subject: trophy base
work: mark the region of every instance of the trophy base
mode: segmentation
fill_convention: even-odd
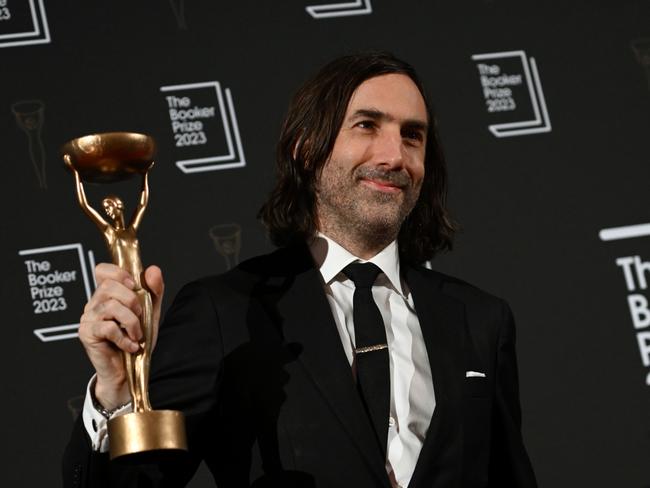
[[[184,418],[182,412],[170,410],[152,410],[148,411],[131,413],[108,420],[108,432],[110,443],[110,458],[114,459],[126,455],[159,450],[187,450],[187,445]]]

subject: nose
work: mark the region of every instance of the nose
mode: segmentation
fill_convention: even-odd
[[[385,167],[385,169],[400,169],[404,163],[404,151],[402,137],[399,129],[395,130],[391,129],[381,130],[381,132],[375,140],[375,157],[377,164]]]

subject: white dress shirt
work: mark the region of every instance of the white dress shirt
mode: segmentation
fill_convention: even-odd
[[[372,262],[382,270],[372,288],[373,297],[381,313],[385,326],[390,362],[391,396],[386,467],[393,487],[406,487],[410,481],[426,435],[435,406],[435,400],[430,365],[421,330],[411,294],[405,282],[401,279],[398,249],[396,241],[367,261],[358,258],[327,236],[319,234],[309,247],[323,278],[325,290],[347,358],[354,372],[355,366],[354,358],[355,340],[353,318],[353,305],[354,283],[341,272],[351,262]]]
[[[107,427],[107,418],[94,408],[91,397],[91,393],[94,389],[96,379],[96,375],[93,375],[87,386],[85,398],[82,413],[82,418],[85,429],[90,439],[93,451],[108,452],[109,446]],[[122,406],[113,413],[111,418],[132,412],[132,405],[129,403]]]
[[[405,282],[401,278],[397,242],[393,242],[369,261],[378,266],[382,270],[372,288],[373,297],[381,313],[385,327],[390,360],[391,398],[387,449],[386,469],[393,487],[407,487],[410,481],[426,435],[435,406],[435,400],[430,365],[421,330],[411,294]],[[355,341],[353,318],[353,305],[354,283],[342,273],[344,267],[355,261],[367,262],[358,258],[326,236],[319,234],[310,245],[310,250],[323,279],[324,290],[332,311],[345,353],[354,373],[355,365],[354,349]],[[94,450],[106,452],[109,446],[106,431],[106,419],[92,405],[89,392],[94,385],[94,376],[89,383],[82,415],[84,424]],[[114,415],[131,412],[131,408],[127,406]]]

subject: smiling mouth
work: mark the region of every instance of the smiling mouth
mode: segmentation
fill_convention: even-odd
[[[372,179],[363,178],[359,181],[365,185],[375,190],[380,191],[386,193],[398,193],[402,191],[402,187],[388,181]]]

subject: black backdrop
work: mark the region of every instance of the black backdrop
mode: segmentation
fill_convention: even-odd
[[[389,49],[418,67],[435,107],[450,168],[450,206],[463,227],[452,253],[435,259],[433,267],[459,276],[509,300],[517,317],[524,433],[541,487],[650,487],[650,333],[644,260],[650,260],[647,192],[650,121],[650,5],[649,1],[574,2],[384,0],[337,2],[306,0],[213,2],[185,0],[114,2],[0,0],[0,88],[2,249],[2,420],[2,486],[58,486],[59,458],[91,371],[74,333],[87,291],[92,291],[92,263],[107,256],[98,232],[75,204],[72,177],[64,170],[57,150],[67,140],[89,133],[122,130],[150,133],[158,140],[159,154],[151,177],[152,199],[139,236],[145,261],[162,266],[167,282],[167,305],[182,283],[205,274],[223,272],[234,262],[272,249],[255,217],[273,179],[274,146],[289,97],[301,82],[325,62],[344,53],[369,48]],[[186,113],[194,123],[173,129],[169,103],[200,109]],[[132,210],[135,183],[118,188]],[[205,472],[201,471],[191,486],[211,486]],[[90,191],[95,203],[105,189]]]

